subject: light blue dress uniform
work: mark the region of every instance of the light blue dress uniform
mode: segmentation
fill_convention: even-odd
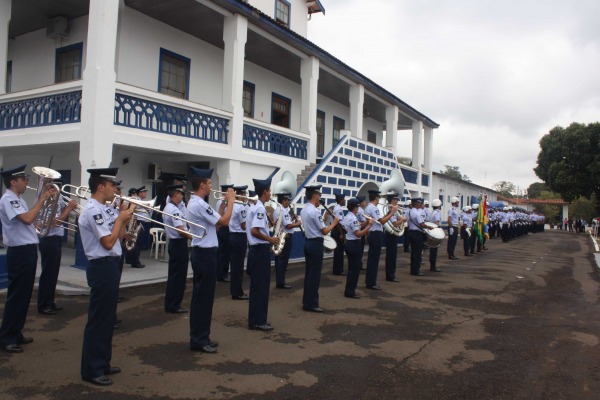
[[[351,212],[348,212],[341,222],[346,230],[347,231],[346,238],[347,241],[356,240],[361,240],[355,235],[355,231],[360,230],[360,223],[358,219],[358,216]]]
[[[356,296],[355,290],[357,286],[362,265],[362,252],[361,239],[356,236],[355,232],[360,230],[360,223],[357,215],[349,211],[341,222],[346,230],[346,242],[344,246],[345,251],[348,258],[348,273],[344,293],[345,297],[351,297]]]
[[[229,224],[229,229],[230,233],[246,233],[246,231],[242,228],[242,224],[246,222],[247,207],[244,204],[234,203],[233,207],[232,214]]]
[[[0,219],[2,223],[3,237],[3,241],[6,246],[11,247],[33,244],[38,244],[39,240],[35,228],[33,224],[27,225],[18,220],[16,217],[28,211],[27,203],[15,193],[10,190],[6,190],[0,201]]]
[[[424,218],[422,212],[418,209],[413,208],[409,210],[408,222],[408,226],[409,230],[422,231],[422,228],[419,226],[424,222]]]
[[[410,267],[411,275],[416,275],[417,277],[420,273],[420,268],[421,256],[423,248],[423,240],[422,229],[420,226],[424,221],[423,212],[422,214],[421,209],[411,208],[409,212],[408,221],[408,233],[411,244],[411,262]]]
[[[464,212],[462,212],[461,215],[461,221],[464,226],[470,228],[473,226],[473,220],[471,214]]]
[[[188,214],[188,220],[195,223],[204,226],[206,229],[206,234],[202,239],[194,237],[192,241],[192,247],[209,248],[218,247],[218,242],[216,232],[216,225],[221,217],[212,207],[201,198],[195,195],[192,195],[188,204],[187,210]],[[189,230],[195,235],[201,235],[203,232],[201,228],[191,225]]]
[[[320,210],[313,205],[307,202],[301,212],[301,217],[306,238],[310,239],[319,238],[324,237],[321,231],[325,226]]]
[[[433,210],[428,216],[427,221],[434,223],[439,226],[441,226],[441,214],[439,210]]]
[[[256,204],[251,207],[247,217],[246,232],[248,240],[248,244],[251,246],[259,244],[268,244],[268,241],[256,238],[251,233],[251,228],[259,228],[260,232],[265,235],[269,236],[268,224],[268,220],[265,208],[263,204],[259,199]]]
[[[363,214],[365,213],[365,211],[362,207],[358,207],[358,211],[356,215],[356,217],[359,223],[362,223],[366,221],[366,219]]]
[[[273,215],[273,220],[276,222],[278,218],[280,213],[283,213],[282,222],[283,231],[291,235],[294,233],[294,228],[286,228],[286,226],[292,224],[291,217],[289,213],[289,208],[277,207],[274,212]]]
[[[365,214],[377,220],[381,219],[383,217],[377,207],[371,203],[369,203],[365,209]],[[383,231],[382,225],[380,224],[374,223],[371,228],[370,231],[371,232]]]
[[[185,205],[183,201],[178,205],[173,204],[175,203],[170,202],[166,205],[163,211],[174,216],[174,217],[168,216],[170,215],[163,214],[163,223],[170,226],[165,227],[166,234],[169,239],[181,239],[182,237],[179,232],[171,227],[176,227],[183,230],[187,232],[188,230],[187,226],[180,218],[185,219],[187,210]],[[178,207],[179,205],[183,205],[183,207]]]
[[[251,232],[252,228],[257,228],[264,236],[269,236],[269,224],[265,207],[262,201],[258,200],[255,205],[251,207],[247,217],[246,230],[249,247],[248,262],[248,272],[250,276],[249,305],[248,321],[250,327],[255,326],[267,325],[268,303],[270,287],[270,276],[271,272],[270,263],[270,245],[268,241],[253,236]]]
[[[450,257],[455,257],[454,254],[459,232],[458,233],[459,219],[460,213],[457,207],[452,206],[448,211],[448,217],[450,218],[452,225],[452,234],[450,234],[450,227],[448,233],[449,235],[447,245],[447,251]]]
[[[56,236],[63,237],[64,235],[65,229],[63,225],[62,224],[58,226],[53,226],[49,231],[46,237]],[[59,201],[56,214],[55,213],[55,218],[58,219],[62,213],[62,212],[66,206],[65,203]]]
[[[453,227],[457,227],[459,223],[459,212],[457,207],[453,207],[449,210],[448,211],[448,217],[450,217],[452,222]]]
[[[90,293],[88,319],[84,332],[81,368],[81,375],[85,378],[92,378],[104,375],[104,371],[109,367],[112,355],[112,337],[118,298],[120,275],[120,257],[122,253],[120,241],[116,241],[112,249],[106,249],[100,244],[100,239],[111,234],[118,212],[112,208],[100,203],[91,197],[87,202],[79,218],[79,232],[86,256],[90,262],[86,270],[87,282],[91,289]]]

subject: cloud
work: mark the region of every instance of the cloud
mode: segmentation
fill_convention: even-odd
[[[533,173],[539,148],[539,139],[555,125],[568,125],[574,121],[587,123],[597,121],[600,104],[600,75],[597,71],[600,61],[600,25],[596,22],[600,11],[600,2],[593,0],[558,1],[510,0],[500,2],[487,0],[420,0],[401,2],[395,0],[347,1],[327,1],[327,15],[314,17],[309,23],[310,39],[442,125],[434,134],[434,169],[438,170],[445,164],[456,165],[476,183],[489,185],[502,179],[524,186],[539,180]],[[410,156],[410,135],[400,135],[401,155]]]

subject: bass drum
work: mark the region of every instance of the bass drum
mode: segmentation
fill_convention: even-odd
[[[335,240],[330,235],[326,235],[325,237],[324,235],[324,252],[328,254],[332,253],[337,247],[337,244]]]
[[[442,228],[439,227],[435,224],[431,222],[425,222],[426,225],[434,229],[428,229],[424,230],[426,241],[427,246],[431,248],[435,248],[439,247],[442,241],[445,237],[445,234]]]

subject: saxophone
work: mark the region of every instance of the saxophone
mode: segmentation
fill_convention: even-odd
[[[284,231],[282,224],[283,217],[284,211],[282,206],[278,205],[280,209],[280,212],[274,227],[273,237],[278,237],[280,240],[278,245],[272,245],[271,250],[276,256],[280,255],[283,249],[285,244],[285,240],[288,234],[288,233]]]

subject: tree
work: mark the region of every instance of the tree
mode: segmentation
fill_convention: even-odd
[[[517,191],[516,190],[516,186],[511,182],[505,181],[499,181],[501,182],[494,183],[492,186],[493,189],[501,194],[506,197],[513,197],[513,192]]]
[[[409,166],[412,166],[412,159],[409,157],[405,157],[397,156],[397,161],[400,165],[401,164]]]
[[[465,174],[461,173],[458,166],[456,166],[444,165],[445,169],[446,170],[440,170],[440,173],[451,177],[457,179],[462,180],[467,182],[471,182],[470,178]]]
[[[530,185],[527,190],[528,197],[531,198],[541,198],[542,192],[548,192],[550,191],[546,184],[541,182],[537,182],[530,184]],[[556,197],[559,198],[561,197]]]
[[[558,126],[554,128],[540,140],[541,151],[538,155],[536,167],[534,171],[548,186],[553,191],[559,193],[564,200],[570,202],[582,196],[589,198],[595,193],[596,207],[598,211],[600,195],[600,123],[596,122],[588,125],[573,122],[569,127],[565,128]]]

